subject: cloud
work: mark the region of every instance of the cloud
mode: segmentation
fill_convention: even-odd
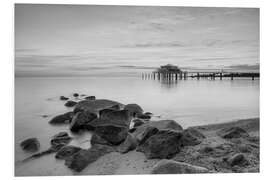
[[[164,42],[156,43],[152,42],[148,42],[146,43],[138,43],[130,45],[125,45],[120,47],[133,48],[148,48],[152,47],[161,48],[179,47],[185,47],[189,45],[183,43],[177,42]]]
[[[134,69],[155,69],[158,67],[153,67],[139,66],[127,65],[123,65],[121,66],[117,66],[121,68]]]

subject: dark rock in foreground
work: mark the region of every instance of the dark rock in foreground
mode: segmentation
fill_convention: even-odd
[[[101,138],[114,145],[118,145],[119,144],[125,140],[128,134],[128,128],[126,127],[114,125],[106,125],[102,126],[97,126],[95,129],[94,133],[101,137]]]
[[[65,132],[61,132],[57,134],[52,137],[51,142],[51,146],[50,148],[46,150],[35,154],[23,160],[23,162],[25,162],[34,158],[38,158],[42,156],[57,152],[58,151],[65,146],[70,142],[72,138],[68,135],[69,134]]]
[[[200,144],[205,137],[202,133],[195,129],[190,128],[183,130],[183,135],[181,139],[181,144],[184,146],[192,146]]]
[[[137,140],[138,143],[141,144],[145,142],[148,138],[155,134],[159,131],[157,128],[150,126],[142,126],[138,128],[133,132],[135,133],[132,133]]]
[[[70,123],[72,119],[74,114],[72,113],[74,112],[68,112],[63,114],[62,114],[55,117],[48,122],[51,124],[66,124]]]
[[[164,160],[166,159],[162,160],[155,165],[151,173],[154,174],[186,174],[203,173],[208,173],[209,171],[209,170],[203,167],[195,166],[187,163],[174,161],[172,160]]]
[[[83,149],[74,154],[70,157],[66,159],[65,164],[66,166],[75,171],[79,172],[83,170],[89,164],[95,161],[100,157],[108,153],[115,151],[115,149],[109,146],[101,145],[94,145],[93,147],[87,150]]]
[[[60,96],[60,100],[67,100],[70,99],[64,96]]]
[[[128,110],[130,116],[135,117],[138,115],[141,115],[143,113],[143,109],[137,104],[127,104],[124,108],[124,110]]]
[[[73,118],[72,119],[70,125],[70,130],[73,132],[78,132],[80,130],[86,129],[90,127],[87,127],[87,123],[88,124],[97,118],[97,115],[94,113],[86,111],[83,112],[77,112]]]
[[[217,132],[218,135],[223,138],[228,139],[236,138],[245,137],[249,137],[249,134],[243,129],[239,127],[232,127],[228,128],[225,128]]]
[[[65,104],[66,107],[74,107],[77,103],[78,102],[72,101],[67,101]]]
[[[56,153],[55,158],[58,159],[66,159],[76,153],[82,149],[80,147],[72,146],[65,146],[63,147]]]
[[[20,144],[21,148],[25,151],[34,152],[38,151],[40,147],[40,144],[37,138],[30,138],[28,139],[27,139],[21,142]]]
[[[182,136],[181,132],[172,131],[168,130],[162,130],[149,137],[144,143],[139,146],[137,150],[144,153],[148,159],[157,158],[163,159],[164,158],[170,158],[174,155],[180,151],[180,140]]]

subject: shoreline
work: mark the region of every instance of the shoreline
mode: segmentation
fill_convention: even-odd
[[[81,172],[76,175],[115,175],[134,174],[132,175],[141,174],[150,174],[153,169],[154,165],[161,159],[150,159],[150,160],[145,157],[143,153],[134,150],[124,154],[114,152],[107,154],[88,166]],[[249,118],[247,119],[242,119],[230,121],[231,122],[213,124],[198,126],[193,126],[188,128],[195,128],[201,131],[208,139],[196,146],[192,146],[193,152],[194,152],[207,145],[212,146],[210,145],[217,146],[227,141],[217,142],[217,139],[221,140],[217,136],[213,136],[215,132],[225,127],[229,127],[238,126],[245,128],[250,133],[254,136],[259,135],[259,118]],[[202,164],[197,162],[193,158],[182,160],[180,156],[184,153],[180,152],[173,158],[176,160],[188,161],[190,163],[195,164],[202,166]],[[259,162],[258,167],[253,168],[240,169],[244,172],[259,172]],[[220,173],[230,173],[238,170],[234,170],[230,171],[228,170]],[[195,157],[198,154],[194,153]],[[256,125],[251,128],[252,125]],[[191,152],[188,153],[191,154]]]
[[[164,163],[168,166],[177,166],[177,168],[165,168],[162,174],[194,173],[245,172],[259,172],[259,118],[250,118],[237,120],[233,120],[229,122],[195,126],[184,128],[174,120],[158,119],[154,119],[155,115],[150,112],[146,112],[137,104],[123,104],[116,101],[105,99],[98,99],[94,96],[90,96],[83,94],[74,93],[71,97],[60,96],[60,101],[62,101],[69,111],[54,117],[49,121],[50,127],[56,127],[59,125],[63,125],[62,131],[51,137],[48,149],[40,151],[38,138],[29,138],[36,141],[27,141],[29,147],[34,146],[38,150],[20,163],[21,173],[15,171],[15,176],[20,176],[23,174],[28,176],[47,175],[93,175],[150,174],[159,173],[159,165]],[[81,135],[81,132],[89,132],[92,134],[90,139],[85,141],[91,146],[87,148],[72,144],[72,139]],[[43,160],[52,165],[47,171],[40,171],[37,169],[42,169],[42,165],[37,165]],[[241,158],[241,162],[237,162],[237,166],[231,164],[229,159],[238,154]],[[224,132],[232,136],[229,139],[219,133],[225,128],[229,128],[229,132]],[[23,172],[24,162],[29,171]],[[37,167],[32,167],[30,162],[33,160]]]

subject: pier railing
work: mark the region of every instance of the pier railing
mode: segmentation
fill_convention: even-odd
[[[250,72],[249,73],[243,72],[201,72],[203,71],[197,72],[191,72],[185,71],[177,72],[163,72],[153,71],[155,72],[147,73],[142,73],[142,78],[145,79],[159,79],[178,80],[185,80],[189,78],[194,78],[198,79],[198,80],[202,78],[214,80],[217,78],[221,80],[224,78],[230,78],[232,81],[235,78],[243,77],[252,79],[253,80],[260,77],[260,73],[256,73]]]

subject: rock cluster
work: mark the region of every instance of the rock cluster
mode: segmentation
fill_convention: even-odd
[[[197,173],[205,173],[210,172],[207,168],[173,160],[167,160],[173,158],[178,154],[194,146],[195,147],[205,141],[206,137],[202,132],[195,128],[190,128],[184,129],[175,120],[170,120],[150,121],[153,114],[149,112],[144,113],[143,109],[138,104],[130,104],[124,105],[118,102],[104,99],[96,99],[95,96],[86,96],[83,101],[76,102],[70,100],[66,102],[65,106],[74,107],[72,111],[56,116],[48,122],[53,125],[58,124],[69,124],[69,128],[72,133],[77,133],[80,131],[92,131],[92,137],[90,141],[91,145],[90,149],[84,149],[70,145],[69,144],[72,139],[67,132],[61,132],[52,137],[51,141],[51,147],[47,150],[33,155],[31,158],[36,157],[55,152],[55,158],[64,160],[66,166],[73,170],[78,172],[83,170],[87,165],[95,161],[100,157],[108,153],[113,152],[125,153],[134,150],[144,153],[147,159],[163,159],[154,166],[152,173],[156,174]],[[252,151],[252,148],[241,146],[237,147],[241,153],[232,154],[232,148],[230,143],[213,147],[209,146],[200,147],[194,154],[199,154],[198,156],[210,155],[213,157],[226,157],[220,162],[227,166],[235,167],[248,164],[248,162],[244,152]],[[258,141],[254,137],[253,140],[245,130],[239,127],[230,127],[217,132],[218,136],[226,140],[230,139],[244,138],[254,144]],[[33,138],[21,143],[22,148],[26,150],[37,151],[40,145],[37,139]],[[72,95],[78,99],[80,95],[75,93]],[[61,96],[60,100],[67,100],[67,98]]]

